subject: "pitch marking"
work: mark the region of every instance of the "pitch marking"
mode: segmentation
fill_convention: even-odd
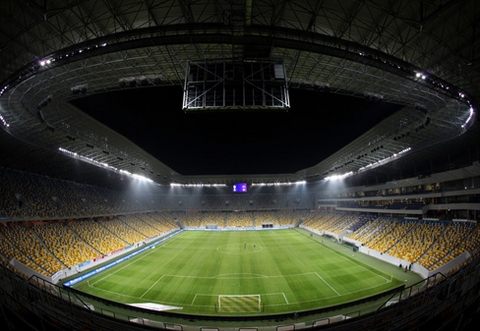
[[[313,273],[316,274],[327,286],[331,289],[339,296],[341,296],[341,294],[334,289],[330,284],[323,279],[323,277],[322,277],[316,272]]]
[[[152,284],[140,297],[141,298],[143,298],[145,294],[149,292],[158,282],[162,280],[162,278],[166,275],[162,275],[159,279]]]

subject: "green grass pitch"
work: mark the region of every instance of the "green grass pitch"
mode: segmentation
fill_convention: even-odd
[[[148,303],[178,307],[185,313],[214,315],[273,314],[320,308],[355,300],[399,286],[403,281],[357,260],[351,254],[347,254],[295,230],[272,230],[268,231],[186,231],[120,264],[74,286],[79,290],[112,300],[132,304]]]

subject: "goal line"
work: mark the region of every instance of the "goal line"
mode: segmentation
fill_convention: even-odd
[[[257,294],[253,294],[249,295],[218,295],[218,312],[229,313],[242,313],[261,312],[261,295]]]

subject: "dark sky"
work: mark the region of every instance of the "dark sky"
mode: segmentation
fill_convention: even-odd
[[[72,103],[93,117],[121,134],[182,175],[251,174],[271,174],[292,173],[316,164],[353,140],[400,107],[396,106],[327,93],[290,89],[291,109],[287,112],[231,112],[185,113],[182,109],[182,89],[178,87],[156,87],[125,90],[77,99]]]

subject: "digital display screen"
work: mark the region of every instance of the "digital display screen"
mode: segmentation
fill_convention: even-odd
[[[237,192],[244,193],[248,191],[247,183],[236,183],[234,184],[233,185],[233,192]]]

